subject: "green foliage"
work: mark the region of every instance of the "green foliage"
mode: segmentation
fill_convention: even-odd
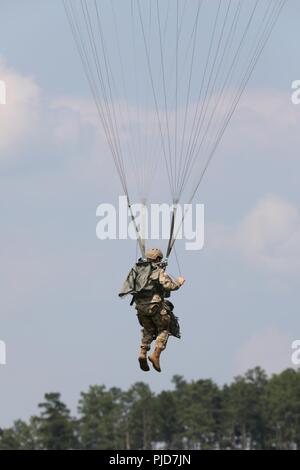
[[[248,448],[246,447],[264,448],[264,444],[266,428],[264,420],[264,404],[265,390],[267,382],[267,377],[264,371],[258,367],[247,372],[243,377],[239,376],[235,378],[233,383],[229,386],[225,386],[223,390],[223,405],[224,409],[223,430],[223,446],[227,447]]]
[[[50,450],[73,449],[77,447],[76,430],[76,421],[70,417],[70,412],[64,403],[60,401],[60,393],[49,393],[45,394],[45,401],[38,405],[41,410],[41,416],[34,419],[35,431],[37,438],[38,447],[44,449]]]
[[[124,449],[123,416],[123,392],[117,388],[106,390],[105,386],[99,386],[95,385],[90,387],[87,393],[82,392],[78,407],[79,417],[78,422],[80,442],[80,447],[84,449]]]
[[[178,407],[178,401],[176,397],[176,393],[169,391],[163,391],[157,396],[156,401],[156,411],[157,417],[156,421],[157,437],[159,441],[164,442],[167,449],[178,449],[182,448],[181,436],[183,431],[183,428],[180,423],[180,419]]]
[[[4,450],[17,449],[24,450],[37,449],[37,445],[35,437],[34,422],[33,424],[32,419],[29,425],[21,420],[17,420],[14,424],[12,428],[0,431],[0,450]]]
[[[264,416],[268,427],[267,446],[270,448],[283,449],[287,449],[291,448],[292,443],[300,449],[300,370],[296,371],[292,369],[288,369],[278,375],[274,375],[269,381],[266,386]]]
[[[138,382],[125,391],[115,387],[108,389],[104,386],[96,385],[81,393],[78,405],[78,416],[74,419],[58,393],[46,393],[44,402],[39,404],[40,415],[31,417],[28,424],[18,419],[9,429],[0,429],[0,450],[9,449],[119,449],[153,449],[157,448],[176,449],[300,449],[300,370],[288,369],[269,378],[260,367],[248,371],[244,376],[236,377],[231,384],[220,387],[210,380],[186,381],[180,376],[173,376],[174,390],[163,391],[155,395],[145,383]]]
[[[154,394],[150,390],[149,386],[141,382],[138,382],[129,389],[126,397],[127,409],[127,427],[128,439],[129,439],[127,447],[137,449],[149,449],[152,447],[152,443],[155,439],[156,418],[156,414]]]

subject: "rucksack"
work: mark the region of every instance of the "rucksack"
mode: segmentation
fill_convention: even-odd
[[[141,260],[136,263],[129,273],[127,277],[119,294],[119,297],[123,297],[129,294],[135,295],[143,291],[152,290],[153,286],[149,284],[149,279],[153,269],[151,262],[143,261]]]

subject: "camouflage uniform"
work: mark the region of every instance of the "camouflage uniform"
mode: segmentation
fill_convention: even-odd
[[[171,317],[170,313],[171,309],[167,302],[164,301],[164,298],[169,296],[171,291],[179,289],[180,285],[178,282],[173,281],[169,275],[162,269],[158,267],[151,273],[149,281],[153,286],[152,294],[148,295],[136,296],[135,299],[138,320],[143,328],[141,331],[142,335],[141,346],[146,347],[148,351],[153,340],[156,339],[156,346],[161,350],[165,350],[170,333],[170,325]]]

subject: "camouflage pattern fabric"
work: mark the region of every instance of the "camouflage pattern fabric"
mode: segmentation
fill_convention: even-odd
[[[149,351],[151,343],[156,338],[156,346],[163,350],[166,348],[167,342],[170,335],[170,324],[171,318],[169,313],[167,309],[161,304],[152,304],[152,305],[136,307],[138,312],[137,316],[140,324],[143,328],[141,331],[142,335],[141,345],[146,347]]]
[[[152,284],[156,292],[149,296],[142,295],[135,299],[138,320],[143,329],[141,330],[142,336],[141,345],[146,347],[149,351],[152,341],[156,339],[156,346],[163,351],[166,347],[170,334],[180,338],[179,324],[177,319],[172,312],[174,306],[169,302],[164,300],[164,297],[168,295],[171,291],[179,289],[180,284],[172,279],[163,269],[157,268],[152,273],[149,279],[149,284]]]

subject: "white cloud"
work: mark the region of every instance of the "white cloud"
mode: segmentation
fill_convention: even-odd
[[[258,203],[242,221],[236,228],[235,232],[234,241],[236,247],[242,253],[249,263],[260,269],[278,273],[291,273],[299,271],[300,267],[300,214],[298,209],[289,203],[274,196],[267,196]]]
[[[81,174],[83,163],[89,161],[89,165],[85,165],[85,172],[95,173],[103,163],[113,162],[93,99],[82,99],[75,97],[55,97],[51,99],[43,94],[33,78],[24,76],[7,67],[4,62],[0,62],[0,79],[5,80],[7,87],[7,104],[0,107],[0,150],[2,159],[12,155],[22,158],[27,144],[30,148],[32,155],[38,155],[40,159],[47,158],[51,159],[51,164],[55,166],[55,157],[66,160],[71,157],[71,172]],[[241,103],[237,116],[223,144],[223,152],[227,154],[228,160],[237,158],[240,149],[250,145],[253,155],[253,165],[258,165],[264,171],[272,158],[297,156],[300,143],[300,135],[298,131],[299,111],[297,107],[292,105],[288,95],[277,91],[247,91]],[[140,176],[140,190],[144,189],[144,175],[151,175],[155,167],[154,160],[161,157],[159,150],[160,146],[157,118],[154,109],[137,108],[132,104],[120,101],[114,104],[119,122],[119,131],[125,157],[125,166],[130,188],[135,189]],[[282,247],[282,255],[278,254],[274,268],[278,267],[283,270],[292,245],[298,246],[297,239],[290,241],[288,247]],[[197,180],[205,160],[200,158],[191,176]],[[179,128],[184,120],[185,109],[179,109],[177,115]],[[162,170],[161,176],[168,185],[163,161],[158,162]],[[188,112],[188,123],[195,110],[195,103],[191,103]],[[171,113],[169,117],[172,130],[175,115]],[[265,265],[275,259],[268,257],[264,261]],[[261,262],[265,252],[261,249],[259,255]],[[143,164],[144,172],[135,167]],[[189,193],[192,186],[191,180],[187,191]],[[245,239],[245,235],[240,233],[240,238]],[[258,158],[255,149],[259,149]]]
[[[235,358],[235,374],[243,374],[245,371],[258,365],[265,369],[269,374],[279,372],[286,368],[294,367],[291,361],[292,352],[291,341],[277,326],[271,326],[250,337],[239,350]]]
[[[7,104],[0,107],[0,149],[2,154],[15,149],[17,145],[24,144],[24,139],[42,142],[60,144],[64,143],[77,145],[86,134],[87,129],[92,130],[94,139],[93,144],[107,147],[105,136],[94,103],[92,99],[80,99],[76,97],[57,97],[50,101],[43,95],[34,79],[18,73],[7,66],[4,61],[0,59],[0,79],[6,81],[7,95]],[[297,107],[292,105],[288,94],[277,91],[251,91],[247,90],[241,102],[233,126],[228,129],[228,136],[223,147],[231,152],[249,144],[252,150],[256,148],[274,150],[274,154],[283,156],[298,155],[297,151],[300,145],[299,120],[299,111]],[[153,145],[153,141],[159,141],[159,135],[158,122],[154,106],[150,109],[138,107],[133,104],[122,101],[115,101],[114,105],[121,141],[125,144],[123,149],[127,152],[127,143],[137,151],[142,141],[144,153]],[[185,108],[181,108],[176,113],[179,129],[183,127]],[[193,118],[196,104],[191,102],[187,114],[189,123]],[[170,129],[174,129],[175,112],[169,114]],[[216,129],[213,125],[208,140],[213,137]],[[220,113],[214,117],[214,125],[218,122],[221,117]],[[209,121],[210,109],[214,102],[214,98],[208,110],[206,121]],[[165,127],[165,117],[162,113],[161,120]],[[185,140],[190,140],[188,131]],[[87,140],[91,142],[90,135]],[[203,162],[198,167],[202,168]],[[188,127],[192,128],[191,122]]]
[[[22,157],[27,146],[35,151],[37,147],[48,150],[56,146],[69,145],[69,153],[64,146],[64,156],[73,152],[75,145],[78,150],[78,145],[84,142],[85,146],[103,145],[104,140],[103,133],[99,132],[99,122],[94,103],[90,100],[85,100],[74,98],[50,99],[41,90],[34,78],[23,75],[9,67],[0,58],[0,79],[6,84],[6,104],[0,106],[0,150],[1,158]]]
[[[101,128],[99,125],[99,120],[95,105],[91,100],[71,98],[72,97],[62,97],[64,98],[54,99],[49,106],[53,117],[51,129],[51,137],[58,143],[71,143],[78,142],[83,130],[86,126],[94,128],[99,131],[99,129],[103,141],[104,136]]]
[[[270,195],[263,198],[246,214],[240,222],[234,225],[214,224],[209,227],[209,235],[206,236],[212,248],[226,255],[241,259],[251,267],[262,272],[281,275],[289,274],[290,275],[299,274],[300,270],[300,213],[298,209],[290,203],[278,197]]]
[[[226,140],[226,146],[234,150],[238,150],[247,148],[251,148],[253,155],[258,151],[264,157],[279,158],[283,159],[292,158],[299,159],[300,134],[299,131],[299,108],[291,103],[290,94],[289,88],[286,93],[276,90],[246,90],[233,119],[233,124],[229,128]]]
[[[6,88],[6,104],[0,106],[0,152],[2,157],[15,150],[23,144],[26,139],[34,137],[34,130],[39,120],[39,114],[40,92],[39,88],[35,82],[31,77],[22,76],[6,66],[4,62],[0,59],[0,79],[5,82]]]

